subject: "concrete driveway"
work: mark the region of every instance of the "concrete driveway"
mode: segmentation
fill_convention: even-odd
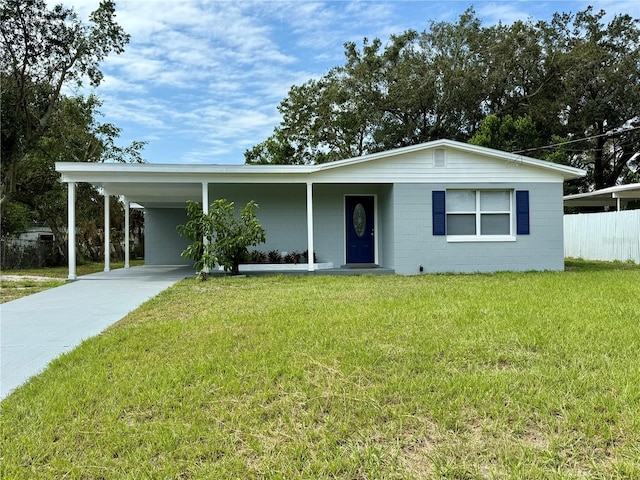
[[[26,297],[14,300],[0,305],[0,399],[4,399],[11,391],[42,370],[56,357],[76,347],[81,341],[98,334],[106,328],[121,319],[144,302],[180,280],[193,275],[193,269],[189,267],[163,266],[141,266],[81,276],[76,281]]]

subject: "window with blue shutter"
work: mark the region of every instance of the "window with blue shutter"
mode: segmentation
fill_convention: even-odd
[[[526,235],[530,234],[529,207],[529,191],[516,191],[516,231],[518,235]]]
[[[432,191],[432,211],[433,231],[433,235],[444,236],[446,233],[446,200],[445,191]]]

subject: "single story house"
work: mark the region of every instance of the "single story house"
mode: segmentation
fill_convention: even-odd
[[[259,204],[258,218],[266,231],[266,244],[259,246],[260,251],[314,251],[319,263],[340,267],[381,266],[406,275],[433,272],[478,272],[544,270],[563,270],[563,181],[584,176],[583,170],[495,150],[447,140],[431,142],[319,165],[299,166],[265,165],[207,165],[56,163],[56,169],[69,186],[70,278],[75,278],[75,183],[86,182],[101,187],[106,199],[111,195],[123,196],[127,210],[131,202],[143,205],[145,212],[145,264],[185,264],[180,254],[188,242],[176,232],[176,226],[186,221],[185,204],[187,200],[200,201],[206,208],[214,199],[224,198],[242,206],[252,199]],[[307,271],[312,272],[318,268],[310,254]],[[109,269],[108,249],[104,268]]]

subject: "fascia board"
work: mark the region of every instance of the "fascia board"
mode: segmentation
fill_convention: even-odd
[[[222,165],[212,164],[204,165],[182,164],[161,164],[101,163],[73,162],[56,162],[56,170],[62,173],[83,172],[87,171],[96,172],[124,172],[163,173],[176,174],[187,173],[210,174],[243,173],[266,173],[270,174],[277,173],[309,173],[316,170],[315,166],[299,165]]]
[[[58,162],[55,169],[62,174],[62,182],[86,182],[95,184],[125,182],[154,183],[200,183],[204,182],[217,183],[272,183],[307,182],[310,169],[304,166],[296,168],[292,166],[268,168],[270,166],[207,166],[152,164],[88,164],[65,162]]]
[[[282,175],[272,174],[268,175],[244,174],[209,175],[197,174],[187,174],[183,175],[169,174],[143,174],[139,175],[131,174],[99,174],[85,173],[77,172],[79,173],[62,174],[62,182],[84,182],[96,185],[109,184],[127,184],[131,183],[154,184],[200,184],[204,183],[215,184],[231,184],[235,183],[258,184],[266,183],[271,184],[304,183],[311,181],[307,175]]]
[[[603,199],[612,197],[608,193],[600,191],[595,192],[591,192],[575,194],[567,195],[562,198],[566,201],[569,200],[576,200],[590,198],[592,199],[597,198],[601,198]]]
[[[612,194],[612,198],[632,199],[640,198],[640,189],[636,189],[638,190],[631,190],[616,192]]]

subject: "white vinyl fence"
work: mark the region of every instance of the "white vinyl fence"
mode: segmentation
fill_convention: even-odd
[[[612,260],[626,261],[630,260],[640,264],[640,210],[626,210],[627,211],[568,215],[564,215],[564,251],[565,257],[581,258],[593,260],[614,261]]]

